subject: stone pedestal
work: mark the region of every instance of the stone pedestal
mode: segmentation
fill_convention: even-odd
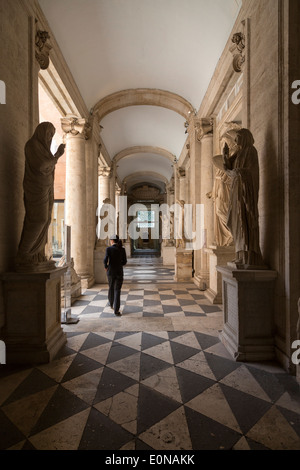
[[[233,246],[224,247],[214,246],[210,246],[206,251],[209,257],[209,284],[208,288],[205,292],[205,296],[214,304],[222,304],[222,277],[221,273],[216,270],[217,266],[226,267],[228,262],[235,258],[235,250]]]
[[[104,266],[104,259],[106,250],[106,246],[103,245],[96,248],[94,252],[94,271],[95,283],[98,284],[107,284],[108,280],[107,279],[107,275]]]
[[[222,276],[223,291],[224,321],[223,329],[220,338],[225,346],[232,355],[236,361],[258,361],[273,360],[275,356],[273,320],[274,310],[274,295],[275,281],[277,277],[277,272],[268,270],[235,270],[228,267],[216,267]]]
[[[176,253],[175,260],[176,258],[175,269],[175,281],[178,282],[191,282],[192,280],[192,251],[190,250],[180,249],[176,248]]]
[[[127,258],[128,260],[131,256],[131,245],[130,241],[126,241],[123,245],[125,249]]]
[[[61,279],[67,268],[58,268],[49,272],[29,273],[6,273],[1,276],[3,284],[5,319],[5,324],[3,330],[4,339],[6,346],[7,364],[27,364],[48,363],[53,359],[66,342],[66,337],[61,326]]]
[[[175,264],[175,253],[176,251],[175,246],[162,246],[161,251],[161,255],[163,259],[163,265],[168,266],[174,266]]]

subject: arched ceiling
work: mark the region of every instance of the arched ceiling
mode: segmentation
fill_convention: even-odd
[[[161,148],[178,158],[186,141],[185,126],[187,109],[198,110],[236,19],[242,0],[38,0],[42,10],[56,39],[88,109],[96,109],[102,128],[101,136],[111,159],[125,149],[136,146]],[[172,176],[172,162],[157,154],[147,151],[134,153],[118,162],[118,176],[129,181],[131,172],[136,175],[132,180],[136,184],[140,178],[143,183],[150,170],[161,177],[162,182]],[[148,98],[140,101],[132,99],[133,96]],[[117,105],[116,94],[123,97]],[[162,100],[155,100],[159,93]]]

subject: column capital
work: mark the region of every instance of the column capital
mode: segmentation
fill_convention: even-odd
[[[182,167],[178,167],[177,170],[177,177],[180,178],[184,178],[186,175],[185,169]]]
[[[98,170],[98,176],[101,176],[106,178],[110,177],[111,173],[111,167],[99,167]]]
[[[203,137],[209,134],[213,134],[213,119],[211,118],[204,118],[192,117],[187,128],[187,131],[190,137],[195,136],[197,141],[200,142]]]
[[[62,129],[67,135],[78,136],[84,137],[87,140],[89,137],[91,127],[87,120],[84,118],[78,117],[74,115],[67,115],[67,116],[61,119],[61,123]]]

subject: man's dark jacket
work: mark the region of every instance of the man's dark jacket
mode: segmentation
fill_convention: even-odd
[[[125,249],[117,244],[113,244],[113,245],[106,248],[106,252],[104,260],[104,265],[107,270],[107,274],[110,276],[119,276],[123,275],[123,267],[127,262],[127,258]]]

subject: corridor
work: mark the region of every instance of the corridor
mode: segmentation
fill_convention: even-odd
[[[69,342],[56,360],[49,364],[19,369],[2,366],[0,372],[0,449],[81,450],[144,450],[295,449],[300,450],[300,392],[295,380],[275,364],[255,364],[237,363],[230,357],[218,337],[222,324],[222,309],[211,304],[193,283],[174,283],[172,268],[163,266],[159,258],[131,258],[125,270],[125,280],[122,291],[122,317],[114,317],[112,310],[107,306],[107,285],[97,285],[85,291],[72,308],[72,314],[81,320],[76,324],[63,326]]]

